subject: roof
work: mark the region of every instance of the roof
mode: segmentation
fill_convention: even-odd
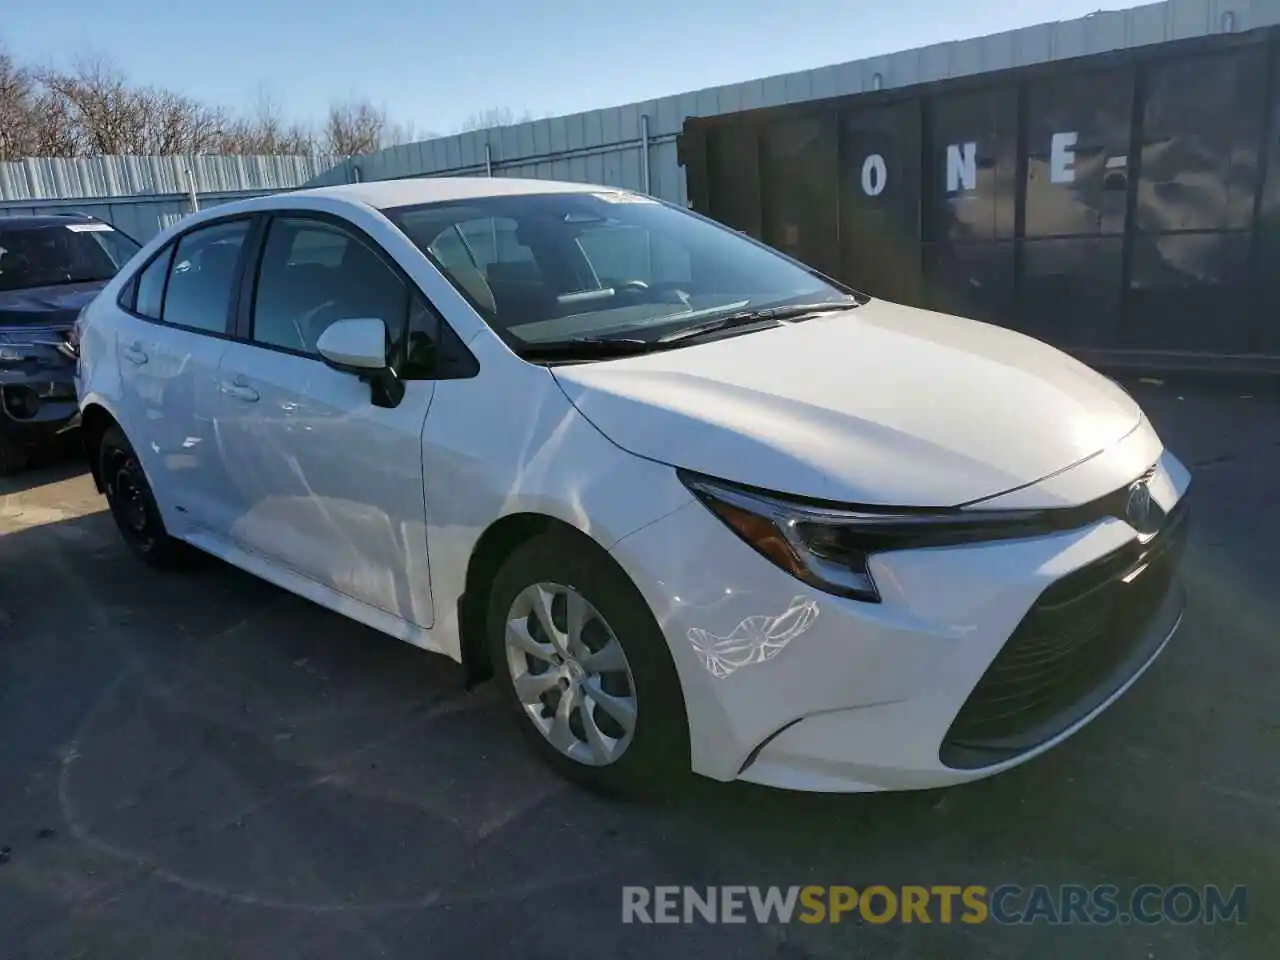
[[[598,191],[616,192],[617,188],[579,183],[530,179],[475,177],[451,177],[429,178],[408,178],[303,189],[288,195],[330,196],[335,199],[360,202],[379,209],[427,203],[501,196]]]
[[[7,216],[0,215],[0,230],[7,228],[30,228],[46,226],[55,226],[71,223],[95,222],[96,218],[85,214],[73,213],[63,214],[30,214]]]

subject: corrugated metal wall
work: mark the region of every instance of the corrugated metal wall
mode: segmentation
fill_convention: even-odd
[[[270,191],[295,187],[331,168],[336,158],[323,156],[110,156],[79,158],[42,158],[0,163],[0,201],[32,201],[174,194],[187,194],[193,185],[198,194],[240,191]]]
[[[176,194],[155,196],[104,198],[84,200],[64,200],[30,203],[0,202],[0,216],[58,213],[81,213],[100,218],[143,243],[171,224],[190,214],[192,210],[189,196]],[[285,188],[279,187],[273,190],[262,189],[204,194],[199,199],[201,209],[247,197],[258,196]]]
[[[191,212],[190,191],[193,182],[201,208],[241,198],[298,187],[333,166],[333,157],[277,156],[219,157],[215,156],[111,157],[60,159],[46,158],[0,163],[0,216],[40,213],[81,212],[104,219],[143,243],[168,225]]]
[[[1280,23],[1280,0],[1169,0],[1119,11],[1100,12],[1079,19],[1039,25],[980,38],[939,44],[889,55],[719,87],[627,105],[452,136],[395,147],[344,162],[312,181],[313,185],[414,176],[484,175],[489,168],[495,175],[593,182],[639,190],[645,189],[641,117],[648,117],[650,181],[647,192],[672,202],[687,203],[686,181],[677,161],[675,140],[688,116],[705,116],[915,84],[1184,38],[1239,31]]]

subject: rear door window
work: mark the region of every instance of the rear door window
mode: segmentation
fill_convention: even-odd
[[[225,333],[228,326],[238,272],[239,257],[249,229],[248,219],[217,223],[191,231],[180,238],[169,269],[164,295],[161,319],[165,322],[207,332]]]

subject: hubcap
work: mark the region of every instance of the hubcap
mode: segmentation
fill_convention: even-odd
[[[585,765],[602,766],[616,762],[630,745],[635,730],[637,711],[634,680],[625,653],[612,628],[592,605],[574,588],[554,583],[540,583],[527,587],[515,599],[508,614],[505,639],[508,669],[523,710],[543,736],[562,754]]]

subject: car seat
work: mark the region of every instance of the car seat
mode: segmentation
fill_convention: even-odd
[[[554,314],[554,297],[546,283],[542,279],[536,263],[530,261],[518,262],[493,262],[486,267],[486,279],[496,304],[498,320],[505,329],[546,319]]]

